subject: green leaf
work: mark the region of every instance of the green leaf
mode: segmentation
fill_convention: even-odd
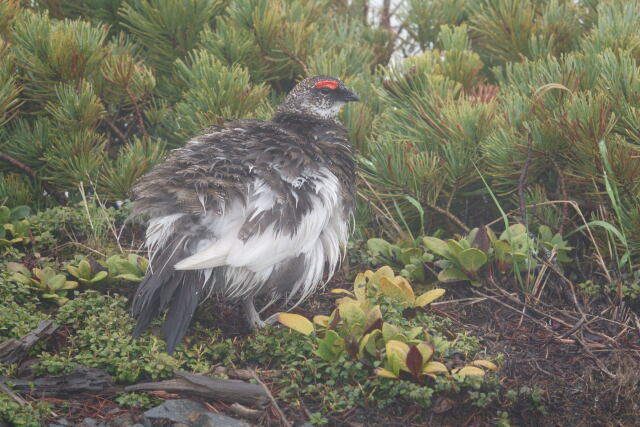
[[[9,208],[5,206],[0,206],[0,226],[9,222],[11,217],[11,212]]]
[[[396,326],[385,322],[382,327],[382,331],[383,337],[385,342],[388,342],[392,340],[397,339],[397,337],[401,336],[400,329]]]
[[[39,283],[35,281],[30,277],[31,273],[27,271],[28,276],[21,273],[15,273],[9,278],[12,280],[27,286],[39,286]]]
[[[367,241],[367,247],[370,253],[374,256],[381,254],[379,253],[384,253],[388,251],[390,243],[383,239],[377,238],[372,238]]]
[[[468,276],[463,273],[460,269],[454,266],[451,266],[446,269],[441,271],[438,275],[438,280],[444,283],[452,282],[463,281],[469,280]]]
[[[125,273],[127,274],[119,274],[113,277],[116,279],[126,280],[128,281],[135,282],[139,282],[143,280],[144,276],[138,276],[140,275]]]
[[[408,330],[410,331],[405,331],[406,337],[408,340],[412,340],[416,339],[419,335],[423,333],[424,329],[420,326],[417,326],[410,329]]]
[[[486,254],[480,250],[475,248],[470,248],[464,250],[458,254],[458,259],[461,266],[465,271],[470,272],[476,272],[486,263],[488,258]]]
[[[357,301],[349,299],[344,300],[338,307],[340,316],[351,331],[353,333],[357,335],[361,333],[366,326],[366,317],[364,312]]]
[[[20,273],[25,276],[30,276],[32,272],[28,270],[27,267],[22,264],[14,262],[10,262],[6,264],[6,266],[7,270],[14,273]]]
[[[417,248],[408,248],[410,249],[405,249],[401,250],[399,257],[399,261],[404,264],[408,264],[412,263],[414,259],[418,259],[423,253],[424,252]]]
[[[51,289],[55,290],[59,290],[64,289],[66,278],[63,274],[59,274],[52,277],[49,277],[46,283],[49,287]]]
[[[105,271],[99,271],[93,278],[89,280],[89,283],[97,283],[101,281],[107,277],[108,275],[109,274]]]
[[[428,236],[423,238],[423,243],[425,247],[435,254],[440,256],[444,258],[449,258],[450,254],[449,249],[447,243],[440,239],[433,237]]]
[[[453,256],[457,258],[460,254],[460,253],[466,249],[466,248],[461,245],[462,244],[452,239],[447,240],[447,246],[449,250],[449,252],[454,255]]]
[[[361,358],[365,356],[365,351],[372,356],[376,356],[377,351],[376,340],[381,337],[382,332],[378,329],[376,329],[362,337],[359,343],[359,357]]]
[[[72,281],[65,281],[61,289],[66,290],[74,289],[78,287],[78,282]]]
[[[334,330],[329,330],[325,332],[324,338],[318,341],[319,346],[316,352],[318,356],[327,361],[334,361],[343,350],[344,352],[344,341]]]
[[[12,209],[11,210],[10,219],[11,221],[15,221],[22,220],[30,215],[30,208],[29,206],[21,205],[22,206],[17,206]]]

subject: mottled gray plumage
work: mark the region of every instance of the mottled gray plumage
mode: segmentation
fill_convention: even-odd
[[[155,317],[167,312],[163,332],[169,352],[173,351],[184,335],[198,304],[213,292],[242,300],[251,324],[259,328],[262,324],[253,305],[254,296],[267,295],[274,299],[296,295],[308,296],[322,280],[327,265],[329,275],[334,272],[342,256],[354,203],[355,183],[355,164],[345,128],[335,120],[335,115],[344,103],[359,100],[340,80],[329,76],[315,76],[301,81],[287,97],[271,121],[235,120],[207,130],[170,154],[165,162],[156,166],[134,185],[134,215],[148,216],[147,247],[150,253],[150,270],[134,295],[132,311],[139,321],[133,335],[139,335]]]

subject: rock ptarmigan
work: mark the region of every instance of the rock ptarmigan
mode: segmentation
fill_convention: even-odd
[[[180,343],[191,321],[198,304],[215,292],[241,301],[250,326],[258,328],[264,325],[254,305],[254,297],[265,296],[274,301],[282,298],[303,300],[336,271],[344,254],[355,197],[355,164],[346,129],[336,119],[336,114],[345,103],[359,100],[355,93],[334,76],[315,76],[304,79],[293,88],[270,121],[236,120],[226,122],[223,126],[210,128],[187,143],[185,147],[172,151],[165,162],[156,166],[139,180],[133,188],[134,203],[133,215],[147,217],[146,246],[149,252],[150,268],[133,297],[132,312],[138,320],[133,336],[139,336],[154,318],[167,311],[162,332],[170,354]]]

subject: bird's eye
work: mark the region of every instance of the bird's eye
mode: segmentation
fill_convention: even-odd
[[[321,88],[320,91],[322,94],[326,95],[330,93],[330,89],[326,88]]]

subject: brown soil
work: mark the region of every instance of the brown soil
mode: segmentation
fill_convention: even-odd
[[[450,289],[449,299],[460,300],[435,304],[433,311],[454,321],[455,329],[467,331],[480,339],[484,351],[489,355],[503,355],[498,374],[505,389],[517,390],[523,387],[542,390],[544,413],[535,410],[530,403],[511,404],[505,399],[486,408],[478,408],[469,404],[466,396],[444,396],[437,398],[432,408],[409,407],[395,408],[383,412],[368,408],[355,408],[345,413],[330,418],[330,424],[338,426],[480,426],[499,425],[498,411],[508,412],[511,425],[524,426],[640,426],[640,333],[632,328],[613,330],[608,322],[591,322],[587,333],[580,328],[565,338],[559,339],[568,328],[537,313],[526,311],[531,317],[521,315],[517,309],[491,299],[480,299],[465,287]],[[85,416],[103,420],[111,419],[123,413],[112,400],[116,396],[79,397],[71,402],[68,415],[73,419],[81,419]],[[213,318],[207,319],[223,327],[228,338],[249,333],[237,307],[211,303],[206,311]],[[333,307],[335,296],[325,292],[309,300],[295,311],[305,315],[327,312]],[[299,426],[308,419],[308,412],[286,402],[278,402],[289,420]],[[280,418],[274,409],[270,407],[260,425],[281,425]],[[201,401],[215,410],[234,416],[223,403]],[[344,281],[336,280],[331,287],[347,287]],[[609,340],[590,332],[608,336],[614,335],[615,339]],[[130,414],[136,418],[141,411],[135,411]],[[163,396],[170,399],[178,396]],[[586,345],[580,345],[578,338]]]

